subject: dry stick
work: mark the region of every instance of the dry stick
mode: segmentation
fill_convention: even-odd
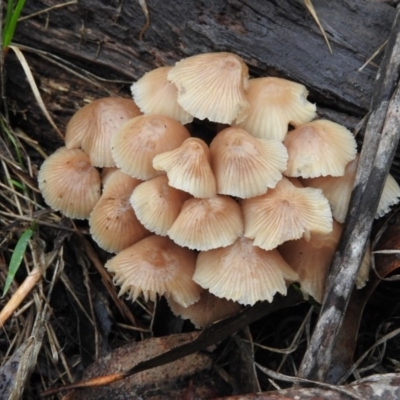
[[[368,121],[355,184],[343,233],[335,256],[327,283],[327,287],[319,319],[299,370],[299,377],[324,382],[331,364],[333,351],[354,284],[357,273],[362,261],[376,211],[386,178],[390,168],[400,136],[400,86],[397,86],[400,74],[400,9],[398,6],[396,17],[391,31],[384,58],[378,73],[375,85],[375,91],[371,106],[371,112]]]

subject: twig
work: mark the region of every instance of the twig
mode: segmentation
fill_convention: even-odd
[[[395,153],[400,134],[400,86],[397,86],[400,73],[400,8],[398,7],[396,16],[387,45],[385,55],[377,76],[374,95],[371,106],[371,112],[367,123],[366,132],[354,189],[342,237],[332,265],[332,269],[327,282],[327,288],[321,310],[320,316],[300,368],[299,376],[306,379],[324,381],[331,364],[333,351],[354,284],[357,273],[363,258],[375,214],[387,175]]]

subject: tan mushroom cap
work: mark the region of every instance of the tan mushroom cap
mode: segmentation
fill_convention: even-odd
[[[202,199],[194,198],[187,200],[184,204],[178,217],[168,231],[169,237],[181,246],[185,246],[191,249],[202,250],[208,250],[219,247],[224,247],[234,243],[237,238],[243,233],[243,219],[240,207],[232,198],[225,196],[217,196],[213,198]]]
[[[100,173],[91,165],[89,157],[84,152],[79,149],[69,149],[62,147],[44,161],[40,169],[38,176],[38,184],[45,201],[51,208],[57,211],[61,211],[67,217],[79,219],[87,219],[100,197],[101,189]]]
[[[343,126],[327,120],[317,120],[301,126],[296,129],[289,132],[284,142],[289,154],[287,169],[284,174],[291,177],[296,177],[311,178],[328,175],[335,176],[341,176],[344,174],[346,165],[355,158],[357,151],[357,146],[353,134]]]
[[[259,301],[272,301],[274,295],[278,292],[286,296],[287,290],[285,279],[292,281],[298,280],[298,276],[285,262],[277,250],[267,251],[253,245],[253,241],[240,236],[231,246],[199,253],[193,278],[198,284],[207,289],[216,296],[239,302],[239,303],[252,305]]]
[[[120,171],[115,171],[109,177],[105,186],[101,197],[95,206],[90,216],[89,222],[91,235],[98,245],[103,249],[107,251],[116,253],[126,248],[151,234],[138,220],[130,204],[129,199],[133,191],[141,182]]]
[[[335,177],[329,176],[303,180],[305,186],[322,189],[324,195],[329,201],[332,211],[333,216],[337,222],[343,223],[345,220],[354,184],[359,158],[358,154],[354,160],[347,164],[344,175],[339,177]],[[400,196],[400,188],[393,176],[389,174],[384,186],[383,192],[380,200],[375,218],[381,217],[390,211],[390,207],[398,203]]]
[[[98,167],[109,167],[116,166],[111,154],[111,140],[113,136],[125,122],[141,114],[140,110],[132,100],[122,98],[111,97],[95,100],[82,108],[72,117],[68,124],[66,129],[65,142],[67,148],[76,148],[81,147],[85,153],[89,155],[92,165]]]
[[[198,301],[202,290],[192,279],[195,267],[196,257],[196,252],[178,246],[166,237],[152,235],[123,250],[105,264],[106,269],[115,274],[114,281],[117,285],[121,285],[120,296],[126,293],[133,302],[142,294],[146,301],[150,300],[155,301],[158,295],[170,297],[179,304],[186,307]]]
[[[284,259],[299,276],[299,281],[303,292],[312,296],[317,302],[322,303],[324,295],[326,281],[341,235],[344,226],[334,221],[332,233],[324,234],[315,234],[311,236],[310,240],[301,239],[286,242],[279,246],[278,250]],[[368,245],[368,247],[356,279],[356,285],[358,289],[363,287],[368,279],[370,266],[370,250]]]
[[[246,130],[254,136],[264,139],[269,139],[284,140],[287,132],[289,124],[296,126],[303,124],[312,120],[316,114],[316,106],[306,100],[308,93],[307,89],[302,85],[285,79],[270,77],[249,79],[249,86],[247,97],[250,105],[247,118],[240,122],[239,126]]]
[[[184,124],[192,122],[193,116],[184,110],[177,101],[177,97],[178,93],[175,85],[167,80],[167,74],[173,67],[164,66],[164,67],[157,68],[147,73],[135,83],[131,87],[131,89],[134,100],[144,114],[155,114],[164,115],[176,120]]]
[[[217,297],[212,294],[207,290],[203,290],[199,301],[185,308],[181,306],[170,298],[166,299],[174,315],[179,316],[184,319],[190,319],[197,329],[201,329],[210,325],[217,321],[236,314],[243,308],[238,303]]]
[[[289,240],[299,239],[304,236],[307,240],[313,233],[329,233],[332,229],[332,216],[328,201],[323,195],[321,190],[309,188],[301,188],[295,187],[288,179],[283,178],[274,189],[270,189],[266,194],[242,201],[242,208],[244,216],[245,226],[245,231],[244,236],[254,240],[254,245],[258,246],[266,250],[270,250]]]
[[[283,258],[299,276],[299,280],[302,291],[312,296],[317,302],[322,303],[325,289],[325,283],[342,231],[342,226],[334,220],[333,225],[333,229],[330,233],[324,234],[313,234],[309,240],[302,239],[288,241],[280,245],[278,249]]]
[[[217,192],[216,180],[211,167],[211,160],[210,151],[207,145],[203,140],[196,138],[189,138],[184,141],[181,146],[171,151],[166,152],[154,157],[153,166],[156,170],[166,171],[169,181],[169,185],[175,188],[189,193],[195,197],[204,198],[209,198],[215,196]]]
[[[248,106],[245,94],[248,84],[248,68],[240,57],[231,53],[223,52],[219,53],[207,53],[194,56],[179,61],[168,74],[168,79],[175,84],[178,90],[178,102],[185,110],[198,119],[208,119],[213,122],[226,123],[231,124],[235,119],[239,122],[245,117]]]
[[[212,167],[216,177],[218,193],[244,198],[254,197],[263,194],[267,192],[268,188],[274,188],[279,180],[282,178],[282,173],[286,168],[288,156],[286,148],[280,141],[274,140],[266,140],[254,138],[246,131],[237,127],[233,127],[222,130],[213,140],[210,146]]]
[[[171,187],[168,184],[168,179],[166,175],[163,175],[142,183],[135,188],[130,198],[130,202],[139,220],[146,228],[155,233],[162,236],[166,236],[168,231],[178,216],[185,201],[191,196],[187,193]]]
[[[154,157],[161,153],[172,150],[180,146],[190,135],[187,129],[177,121],[165,116],[159,115],[143,115],[126,122],[113,138],[112,143],[112,154],[117,166],[126,173],[138,179],[145,180],[153,178],[164,173],[153,168],[152,162]]]
[[[399,202],[400,196],[400,187],[397,182],[390,173],[387,177],[383,190],[382,195],[380,200],[375,218],[379,218],[383,216],[390,211],[391,207]]]

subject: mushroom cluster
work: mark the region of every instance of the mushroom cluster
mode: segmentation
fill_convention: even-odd
[[[316,118],[316,106],[307,100],[307,89],[301,84],[274,77],[250,79],[247,66],[241,58],[231,53],[206,53],[180,60],[174,67],[162,67],[149,72],[131,86],[134,101],[115,98],[99,99],[84,107],[73,116],[67,127],[65,145],[45,161],[39,172],[39,186],[48,205],[72,218],[88,219],[93,238],[101,248],[116,254],[106,264],[120,290],[133,300],[140,296],[152,300],[165,295],[174,313],[190,318],[199,327],[236,312],[240,306],[266,300],[271,302],[276,293],[286,294],[288,282],[298,281],[304,293],[322,302],[325,278],[340,236],[354,179],[357,160],[356,141],[349,130],[333,122]],[[377,215],[382,216],[400,198],[400,186],[389,176]],[[208,145],[190,125],[194,118],[215,123],[215,136]],[[357,285],[361,286],[369,274],[367,257]]]

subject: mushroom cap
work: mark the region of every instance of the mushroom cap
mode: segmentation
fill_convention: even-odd
[[[344,175],[346,165],[356,157],[357,151],[357,146],[353,134],[343,126],[327,120],[317,120],[301,126],[289,132],[284,142],[289,154],[287,169],[284,174],[288,176],[295,177],[312,178],[329,175],[334,176],[340,176]]]
[[[382,195],[380,200],[375,218],[379,218],[383,216],[390,211],[391,207],[399,202],[400,194],[400,188],[398,184],[394,178],[390,173],[387,177],[383,190]]]
[[[316,106],[306,100],[308,93],[307,89],[302,85],[285,79],[270,77],[249,79],[249,88],[246,96],[250,104],[247,117],[237,125],[246,130],[254,136],[264,139],[274,139],[282,141],[285,137],[288,130],[289,123],[294,126],[300,125],[310,121],[316,116]]]
[[[305,186],[321,189],[328,200],[331,207],[333,216],[337,222],[343,223],[345,220],[354,184],[359,159],[359,155],[358,153],[354,160],[347,164],[344,175],[339,177],[335,177],[329,176],[303,180]],[[400,188],[393,176],[389,174],[385,183],[375,218],[381,217],[390,211],[390,207],[399,202],[400,192]]]
[[[66,129],[65,142],[67,148],[76,148],[81,147],[85,153],[89,155],[92,165],[98,167],[109,167],[116,166],[111,154],[111,140],[114,135],[126,121],[142,114],[137,106],[132,100],[122,98],[110,97],[96,100],[85,106],[75,113],[69,122]]]
[[[208,250],[219,247],[224,247],[234,243],[237,238],[243,233],[243,219],[239,204],[230,197],[217,195],[216,197],[204,199],[193,198],[188,200],[184,203],[181,211],[178,217],[168,231],[169,237],[181,246],[185,246],[191,249],[202,250]]]
[[[115,134],[112,140],[112,154],[117,166],[126,173],[138,179],[147,180],[155,177],[164,173],[153,168],[152,162],[154,157],[161,153],[172,150],[180,146],[190,135],[187,129],[177,121],[165,116],[159,115],[144,115],[132,119],[124,124],[120,130]]]
[[[304,179],[303,182],[306,187],[309,187],[321,189],[328,200],[331,207],[333,216],[336,221],[343,223],[345,219],[347,212],[354,183],[359,157],[357,155],[354,160],[347,164],[344,175],[339,177],[327,176],[308,179]]]
[[[324,234],[313,234],[309,240],[302,239],[288,241],[279,246],[278,250],[283,258],[293,270],[298,273],[302,291],[312,296],[317,302],[322,303],[325,287],[325,283],[342,231],[342,226],[334,220],[333,225],[333,229],[330,233]]]
[[[285,147],[280,141],[259,139],[252,136],[246,131],[237,127],[232,127],[222,130],[213,140],[210,146],[212,167],[216,177],[218,193],[244,198],[254,197],[263,194],[267,192],[268,188],[274,188],[279,180],[282,178],[282,173],[286,168],[288,155]]]
[[[217,192],[216,180],[211,167],[210,151],[207,145],[203,140],[196,138],[187,138],[182,145],[174,150],[163,153],[156,156],[153,161],[153,167],[157,170],[166,171],[169,181],[169,185],[175,188],[189,193],[195,197],[204,198],[214,197]]]
[[[103,188],[106,186],[107,182],[114,172],[118,171],[120,170],[116,167],[103,167],[101,171],[101,181]]]
[[[155,233],[162,236],[166,236],[168,231],[178,216],[185,201],[191,196],[187,193],[171,187],[168,184],[168,179],[166,175],[163,175],[142,183],[135,188],[130,198],[130,202],[135,212],[137,217],[146,228]]]
[[[242,208],[244,216],[245,226],[245,231],[244,236],[254,240],[254,245],[258,246],[266,250],[270,250],[287,241],[301,238],[303,235],[307,240],[311,233],[329,233],[332,229],[332,216],[328,201],[323,195],[321,190],[309,188],[301,188],[295,187],[288,179],[284,178],[276,185],[275,189],[270,189],[266,194],[242,201]]]
[[[198,284],[207,289],[216,296],[221,297],[241,303],[253,305],[258,301],[271,301],[276,291],[286,296],[287,290],[285,279],[293,281],[299,277],[287,264],[276,250],[266,251],[253,245],[253,241],[240,236],[231,246],[199,253],[193,278]]]
[[[176,86],[167,80],[167,74],[173,68],[168,66],[157,68],[145,74],[135,83],[131,87],[131,89],[134,100],[144,114],[155,114],[164,115],[176,120],[184,124],[192,122],[193,116],[184,110],[177,101],[178,92]]]
[[[67,217],[79,219],[87,219],[100,197],[101,189],[100,173],[91,165],[89,157],[80,149],[68,149],[63,146],[45,160],[40,169],[38,176],[38,184],[45,201],[51,208],[57,211],[61,211]]]
[[[245,117],[248,106],[245,94],[248,84],[248,68],[240,57],[231,53],[223,52],[219,53],[206,53],[190,57],[177,62],[168,74],[168,79],[175,84],[178,90],[178,102],[185,110],[198,119],[208,119],[213,122],[226,123],[230,124],[235,120],[240,121]]]
[[[138,220],[130,204],[129,199],[135,187],[142,182],[120,171],[115,171],[109,177],[103,191],[102,195],[92,211],[89,221],[91,235],[98,245],[103,249],[107,251],[117,253],[151,234]]]
[[[195,326],[198,329],[209,326],[215,322],[233,315],[239,312],[242,308],[238,303],[217,297],[212,294],[207,290],[203,290],[199,301],[185,308],[181,306],[170,298],[166,299],[174,315],[179,316],[184,319],[189,319]]]
[[[196,252],[178,246],[167,237],[152,235],[123,250],[105,264],[106,269],[115,274],[114,281],[117,285],[121,285],[119,296],[128,293],[128,298],[134,301],[142,294],[146,301],[150,300],[155,301],[158,294],[170,297],[179,304],[186,307],[198,301],[202,290],[192,279],[195,267],[196,257]]]

